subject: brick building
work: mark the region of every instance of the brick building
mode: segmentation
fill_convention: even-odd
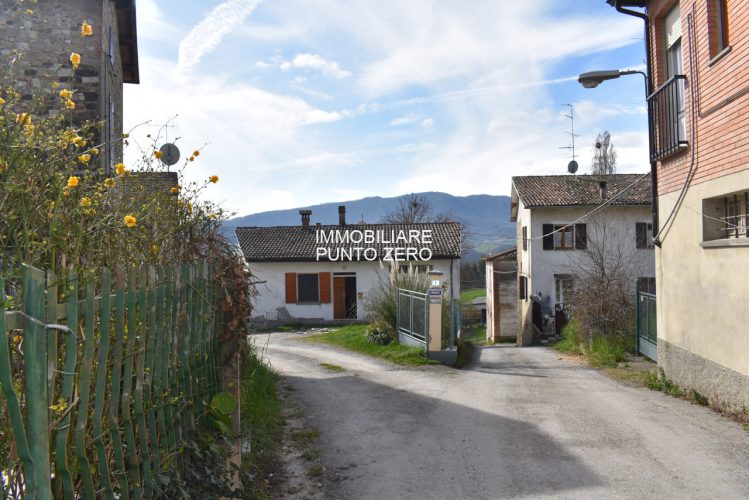
[[[658,363],[668,378],[686,389],[696,390],[717,404],[740,411],[749,408],[749,330],[744,312],[749,278],[749,123],[744,118],[749,110],[749,0],[609,0],[620,12],[642,18],[646,28],[651,93],[648,97],[652,166],[657,180],[656,271],[658,286],[657,307]]]
[[[16,89],[30,101],[32,93],[53,81],[60,82],[60,88],[74,89],[75,115],[81,122],[88,120],[102,123],[97,142],[114,144],[112,148],[103,148],[99,166],[106,174],[122,157],[121,139],[123,123],[123,83],[139,83],[135,6],[135,0],[43,0],[36,3],[0,0],[0,57],[4,64],[15,57],[14,76]],[[73,51],[81,54],[81,64],[74,73],[68,58]],[[93,26],[93,37],[82,37],[79,31],[84,20]]]

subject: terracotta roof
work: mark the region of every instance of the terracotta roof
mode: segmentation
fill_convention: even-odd
[[[609,205],[616,206],[651,206],[651,180],[649,174],[611,174],[609,175],[577,175],[525,176],[513,177],[512,181],[515,190],[526,208],[543,207],[574,206],[583,206],[598,205],[609,199],[613,199]],[[602,196],[602,182],[606,187],[606,197]]]
[[[377,251],[377,259],[381,260],[385,254],[387,247],[413,247],[419,250],[428,246],[432,253],[432,259],[443,258],[459,258],[461,251],[461,233],[460,224],[456,222],[407,224],[359,224],[342,226],[332,225],[311,226],[307,231],[300,226],[244,227],[236,228],[236,234],[242,251],[247,262],[293,262],[318,260],[316,255],[317,247],[336,249],[356,247],[373,248]],[[378,242],[373,244],[361,243],[319,243],[315,240],[319,230],[358,231],[383,231],[389,238],[393,230],[397,236],[399,231],[404,231],[407,236],[411,230],[423,231],[432,230],[432,244],[416,243],[411,244]],[[352,260],[366,260],[355,256]],[[319,259],[327,261],[327,256]]]
[[[496,260],[513,261],[517,260],[517,248],[513,247],[496,253],[491,254],[481,257],[481,260],[487,261],[490,260]]]

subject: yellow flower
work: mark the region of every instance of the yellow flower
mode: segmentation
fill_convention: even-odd
[[[53,82],[51,85],[53,89],[55,89],[59,88],[59,82]]]
[[[130,215],[125,215],[123,221],[126,226],[131,228],[137,225],[137,220],[134,216]]]
[[[16,122],[20,125],[18,126],[30,125],[31,123],[31,116],[27,113],[21,113],[16,116]]]
[[[217,217],[218,216],[214,213],[210,213],[209,216],[210,219],[215,220]]]
[[[180,189],[180,186],[175,186],[171,188],[170,191],[172,194],[176,194],[179,193]]]
[[[87,163],[90,161],[91,157],[89,154],[82,154],[78,156],[78,160],[82,163]]]
[[[77,145],[81,145],[80,144],[83,140],[80,136],[76,135],[71,138],[70,142]]]
[[[159,245],[154,243],[151,249],[153,254],[158,254],[159,249]]]
[[[108,188],[110,188],[114,186],[115,182],[115,180],[111,178],[109,178],[104,181],[104,186]]]
[[[88,197],[82,197],[79,204],[82,207],[87,207],[91,205],[91,199]]]
[[[129,134],[127,133],[123,133],[123,138],[125,139],[129,138]]]
[[[155,150],[154,155],[157,159],[161,159],[163,155],[164,154],[160,151],[156,151]]]
[[[219,179],[219,176],[215,175],[213,175],[209,177],[209,181],[212,183],[217,183]]]
[[[72,176],[68,179],[67,183],[67,187],[70,188],[74,188],[78,186],[79,184],[79,178],[76,176]]]
[[[90,153],[94,155],[98,155],[99,153],[99,152],[98,148],[91,148]]]
[[[5,99],[4,99],[0,97],[0,106],[4,104],[6,102]]]
[[[126,171],[126,167],[125,167],[124,163],[117,163],[115,166],[115,170],[118,175],[124,175]]]
[[[75,102],[70,99],[67,99],[65,104],[67,109],[71,110],[75,109]]]
[[[26,14],[31,15],[33,15],[33,10],[31,9],[27,9],[26,12]]]
[[[192,155],[192,156],[196,157],[200,156],[200,152],[199,150],[195,150]]]
[[[19,335],[15,335],[14,334],[13,341],[16,345],[20,344],[23,339],[23,337]]]
[[[187,205],[187,212],[192,214],[193,206],[191,202],[188,202]]]
[[[72,91],[71,91],[67,89],[62,89],[59,94],[61,98],[65,99],[69,99],[71,98],[73,94]]]
[[[87,141],[85,140],[81,140],[79,144],[77,144],[81,147],[86,147],[87,143]]]
[[[73,52],[71,54],[69,59],[75,70],[79,67],[81,61],[81,57],[79,53]]]
[[[81,26],[81,36],[84,37],[88,37],[93,35],[93,31],[92,26],[85,21],[84,21]]]

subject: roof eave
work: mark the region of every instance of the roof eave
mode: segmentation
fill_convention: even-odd
[[[123,83],[134,84],[140,84],[139,73],[139,66],[137,36],[136,9],[135,0],[116,0],[115,4],[117,19],[119,37],[120,57],[122,62],[123,78]]]

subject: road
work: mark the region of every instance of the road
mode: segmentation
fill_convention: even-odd
[[[299,341],[295,332],[254,336],[273,366],[295,389],[312,423],[319,431],[323,462],[326,467],[325,496],[334,499],[371,499],[617,498],[749,498],[749,431],[706,408],[647,389],[624,386],[591,369],[560,359],[552,349],[497,345],[478,349],[471,368],[462,371],[440,366],[406,368],[334,347]],[[319,365],[323,362],[341,366],[347,371],[335,374]]]

